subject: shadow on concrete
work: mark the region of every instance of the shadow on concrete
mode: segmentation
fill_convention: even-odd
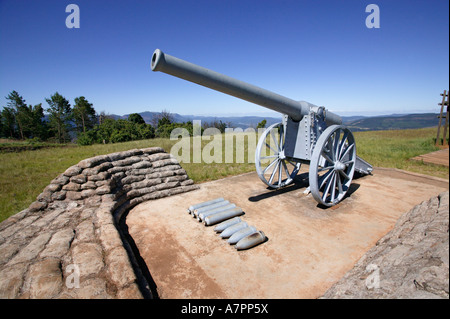
[[[310,173],[307,172],[297,175],[292,184],[289,185],[280,189],[273,189],[269,187],[266,187],[267,192],[262,193],[254,196],[251,196],[247,199],[251,202],[256,202],[286,193],[294,191],[302,188],[306,189],[309,185],[309,174]],[[353,181],[368,175],[366,175],[355,172],[352,182],[348,191],[344,197],[341,201],[342,201],[351,196],[361,185],[353,182]],[[318,203],[317,207],[324,209],[331,208]]]

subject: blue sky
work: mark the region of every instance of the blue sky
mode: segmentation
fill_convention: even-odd
[[[395,1],[377,0],[289,1],[203,0],[115,1],[77,0],[63,1],[0,0],[0,107],[6,106],[5,96],[15,89],[32,105],[40,103],[47,107],[45,100],[57,91],[73,103],[75,97],[84,96],[93,104],[96,111],[122,115],[137,112],[167,110],[174,113],[202,115],[269,114],[267,109],[158,72],[151,72],[150,65],[151,53],[158,48],[169,54],[292,98],[322,105],[341,115],[361,114],[366,115],[423,112],[438,112],[439,94],[449,87],[449,6],[448,0]],[[68,29],[65,24],[66,16],[65,8],[72,2],[80,7],[80,29]],[[380,29],[367,29],[365,8],[372,2],[380,7]]]

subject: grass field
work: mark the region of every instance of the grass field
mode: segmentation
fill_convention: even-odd
[[[76,164],[83,159],[99,155],[132,149],[156,146],[163,147],[168,153],[176,142],[168,139],[152,139],[148,140],[103,145],[81,146],[71,146],[56,148],[43,148],[35,150],[16,152],[0,153],[0,221],[28,207],[49,183],[54,178],[69,167]],[[357,154],[374,166],[397,168],[448,179],[449,171],[447,167],[438,166],[408,160],[412,157],[437,150],[433,143],[433,138],[437,132],[435,128],[411,130],[356,132]],[[244,163],[182,163],[189,176],[197,183],[218,179],[255,170],[253,163],[248,163],[247,154]],[[205,140],[202,143],[202,149],[211,141]]]

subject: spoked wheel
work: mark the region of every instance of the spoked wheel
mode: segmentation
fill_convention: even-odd
[[[320,136],[315,146],[310,163],[309,180],[311,193],[316,201],[326,206],[332,206],[340,202],[348,191],[354,174],[356,157],[356,149],[354,137],[350,130],[344,126],[340,125],[332,125],[325,130]]]
[[[300,169],[301,163],[286,157],[284,153],[285,139],[285,126],[281,123],[276,123],[267,128],[259,139],[255,155],[255,164],[257,173],[261,180],[270,187],[276,189],[289,185],[294,179]]]

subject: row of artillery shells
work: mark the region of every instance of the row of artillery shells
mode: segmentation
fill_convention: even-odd
[[[226,239],[229,244],[235,244],[235,248],[238,250],[242,250],[251,248],[267,240],[266,236],[262,231],[258,231],[254,226],[250,226],[245,222],[241,220],[238,216],[244,214],[243,210],[234,204],[230,203],[222,198],[217,198],[209,201],[193,205],[188,208],[188,212],[199,221],[204,223],[207,226],[219,223],[214,229],[217,233],[220,233],[220,237]]]

